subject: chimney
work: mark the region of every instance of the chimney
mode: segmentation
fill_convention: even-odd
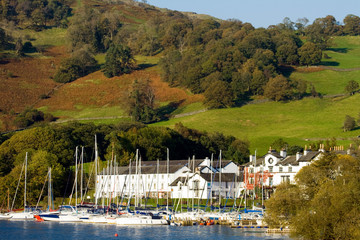
[[[300,152],[297,152],[296,155],[296,161],[298,161],[302,156]]]
[[[283,148],[280,152],[280,156],[283,156],[281,157],[286,158],[287,154],[286,150],[284,149]]]
[[[307,145],[305,145],[304,154],[305,157],[308,153],[308,152],[312,151],[307,149]]]
[[[320,151],[321,152],[325,152],[324,144],[320,144],[319,152]]]

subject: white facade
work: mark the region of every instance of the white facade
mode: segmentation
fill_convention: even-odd
[[[286,151],[282,151],[279,153],[275,151],[270,149],[268,153],[258,159],[254,156],[250,156],[250,161],[245,165],[244,170],[244,176],[246,188],[252,190],[254,186],[258,186],[263,185],[267,187],[271,187],[276,186],[283,182],[295,183],[294,177],[300,170],[302,167],[310,165],[314,161],[318,160],[323,156],[324,152],[323,150],[315,151],[305,150],[303,154],[298,153],[292,156],[287,156]]]
[[[233,196],[238,187],[235,182],[239,176],[239,169],[237,165],[230,161],[225,161],[213,163],[214,166],[223,166],[220,168],[212,167],[210,159],[206,158],[205,160],[188,160],[170,161],[168,166],[166,161],[156,162],[143,162],[136,171],[136,167],[120,167],[112,169],[105,169],[97,176],[96,187],[96,198],[110,198],[122,196],[126,198],[131,197],[145,198],[146,197],[156,198],[157,196],[160,198],[195,198],[206,199],[210,196],[215,197],[221,192],[221,196],[225,198],[230,194]],[[220,188],[219,186],[220,170],[222,177],[222,183]],[[212,189],[212,195],[208,195]],[[174,183],[177,179],[182,180]],[[212,183],[211,179],[216,180]],[[230,173],[232,177],[228,177]]]

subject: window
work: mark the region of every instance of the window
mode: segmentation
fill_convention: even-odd
[[[194,190],[199,189],[199,181],[194,181],[193,184],[193,188],[196,189]]]
[[[162,179],[164,179],[164,175],[162,175]]]
[[[254,184],[254,179],[252,178],[249,179],[249,184]]]
[[[283,167],[279,167],[279,172],[283,172]]]
[[[285,182],[290,183],[290,176],[281,176],[281,182]]]
[[[288,172],[292,172],[292,167],[288,167]]]
[[[269,186],[272,186],[273,184],[273,177],[269,177]]]
[[[273,166],[269,166],[269,172],[273,172]]]
[[[254,168],[250,168],[249,171],[249,173],[254,173]]]
[[[148,175],[148,179],[150,179],[150,175]]]
[[[161,189],[164,189],[164,184],[162,182],[161,186]]]

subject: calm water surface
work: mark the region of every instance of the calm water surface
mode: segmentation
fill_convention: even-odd
[[[251,232],[240,229],[233,229],[227,226],[198,226],[186,227],[164,226],[145,226],[127,227],[112,225],[108,225],[76,223],[35,222],[31,221],[12,221],[2,220],[0,223],[0,239],[8,239],[12,240],[19,239],[100,239],[98,240],[107,239],[163,239],[192,239],[196,240],[203,239],[243,239],[250,240],[291,239],[285,235],[278,235],[255,232]],[[118,237],[114,237],[117,232]]]

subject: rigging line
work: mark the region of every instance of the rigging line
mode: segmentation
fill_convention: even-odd
[[[48,170],[46,177],[44,182],[43,187],[41,191],[40,195],[35,208],[36,210],[38,207],[38,205],[40,201],[41,197],[45,187],[46,182],[47,182],[50,170]]]
[[[212,183],[210,187],[210,192],[209,190],[208,196],[205,207],[205,211],[206,213],[208,203],[210,196],[210,195],[212,191],[212,187],[214,186],[212,186],[214,182],[216,174],[216,170],[214,173],[214,175],[212,181]],[[215,170],[218,168],[220,156],[219,157],[216,164],[216,168]],[[212,165],[211,167],[213,168]],[[220,167],[221,169],[221,166]]]
[[[234,174],[233,181],[227,196],[225,204],[222,212],[225,212],[225,210],[230,194],[233,187],[236,174]]]
[[[25,163],[24,161],[22,168],[20,176],[18,182],[17,186],[13,200],[11,210],[10,208],[11,212],[13,209],[16,197],[20,182],[21,178],[22,178],[22,174],[25,167]]]

